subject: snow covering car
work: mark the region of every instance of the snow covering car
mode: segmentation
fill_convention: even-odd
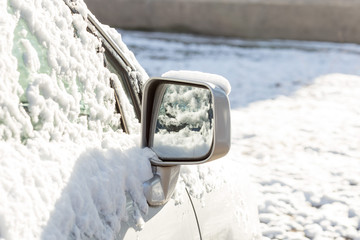
[[[0,3],[0,136],[0,239],[253,239],[259,237],[256,205],[248,192],[232,183],[228,173],[218,161],[204,165],[198,165],[224,156],[230,148],[230,114],[228,98],[230,84],[222,77],[198,72],[172,71],[162,76],[150,79],[124,44],[116,30],[99,23],[89,11],[83,1],[61,0],[8,0]]]

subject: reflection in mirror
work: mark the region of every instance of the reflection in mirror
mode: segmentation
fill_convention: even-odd
[[[153,112],[157,114],[156,125],[154,127],[153,149],[162,160],[173,159],[182,160],[198,158],[199,159],[205,158],[209,153],[211,149],[213,141],[213,112],[212,99],[210,91],[204,87],[196,86],[169,84],[163,84],[158,93],[162,95],[161,102],[158,109]]]

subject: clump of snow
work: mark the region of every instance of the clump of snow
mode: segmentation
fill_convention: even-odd
[[[140,222],[139,216],[129,216],[126,210],[126,192],[130,196],[139,212],[146,213],[148,207],[142,191],[142,183],[153,176],[148,158],[154,154],[150,151],[139,147],[139,135],[125,135],[119,126],[120,115],[115,113],[114,91],[110,86],[110,77],[122,88],[118,78],[104,67],[104,57],[102,52],[97,50],[101,48],[101,42],[97,37],[87,31],[87,8],[83,1],[65,1],[77,9],[78,13],[72,14],[69,8],[64,1],[43,0],[35,1],[10,0],[0,2],[0,189],[0,239],[67,239],[71,238],[112,239],[119,233],[122,220],[134,217]],[[140,82],[148,77],[141,68],[134,69]],[[121,50],[130,56],[134,66],[139,66],[126,47]],[[139,124],[131,124],[133,132],[139,132]],[[124,108],[129,112],[132,106],[124,100]],[[117,42],[122,42],[119,36]]]
[[[224,90],[227,95],[229,95],[231,91],[231,86],[228,80],[222,76],[215,74],[199,72],[200,71],[191,71],[182,70],[178,71],[168,71],[161,76],[166,77],[180,79],[185,79],[204,82],[212,83],[217,85]]]

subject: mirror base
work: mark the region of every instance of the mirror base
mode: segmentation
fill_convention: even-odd
[[[180,165],[176,166],[164,167],[157,166],[153,168],[154,176],[147,181],[143,183],[144,193],[146,197],[147,201],[150,206],[160,206],[164,204],[169,200],[173,193],[179,176],[180,170]]]

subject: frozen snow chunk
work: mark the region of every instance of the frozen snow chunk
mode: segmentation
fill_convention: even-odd
[[[355,186],[359,185],[359,181],[360,182],[358,178],[357,180],[355,176],[351,176],[353,177],[348,177],[347,180],[349,183],[349,185],[354,186]]]
[[[271,238],[269,239],[277,238],[277,236],[282,235],[285,233],[281,228],[277,227],[271,227],[266,230],[262,232],[264,236]]]
[[[317,237],[315,236],[321,235],[322,231],[322,227],[320,225],[316,224],[308,224],[310,225],[306,225],[305,228],[304,233],[305,231],[305,236],[311,239]]]
[[[289,229],[293,229],[291,230],[294,231],[303,232],[304,230],[304,229],[303,225],[300,224],[294,221],[290,221],[287,225],[291,228]]]
[[[180,71],[170,71],[163,74],[162,77],[174,78],[179,79],[185,79],[197,81],[204,81],[210,83],[216,84],[222,88],[226,93],[228,96],[231,91],[231,86],[228,80],[225,78],[219,75],[215,74],[206,73],[195,71],[188,71],[182,70]]]
[[[275,221],[276,219],[276,215],[274,214],[268,213],[264,213],[266,214],[260,214],[259,218],[261,223],[269,224],[271,221]]]
[[[348,211],[348,217],[351,218],[356,217],[360,217],[360,208],[358,209],[353,208],[355,207],[350,207]],[[358,223],[360,224],[360,222]],[[360,225],[358,226],[360,227]]]

